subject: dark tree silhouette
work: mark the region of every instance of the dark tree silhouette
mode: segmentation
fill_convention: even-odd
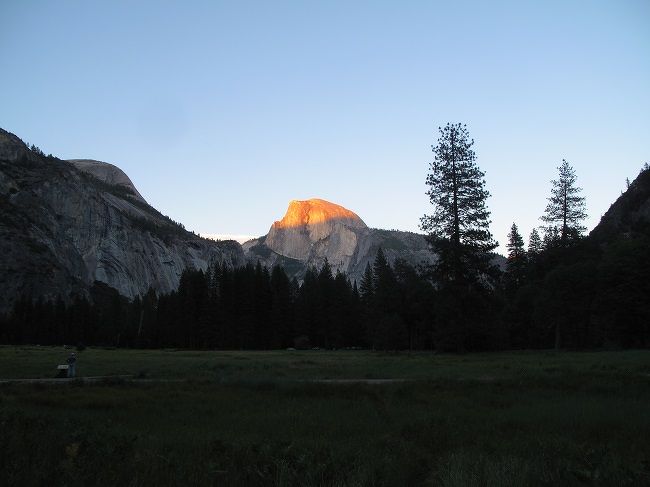
[[[513,223],[511,227],[510,233],[508,235],[508,244],[507,242],[508,258],[509,262],[523,259],[526,253],[525,251],[523,239],[518,230],[517,224]]]
[[[547,233],[558,233],[557,241],[564,248],[580,238],[582,234],[587,228],[580,224],[587,216],[585,209],[585,198],[579,195],[582,189],[576,186],[576,176],[574,170],[564,158],[562,164],[558,167],[559,175],[558,179],[551,181],[553,185],[545,212],[541,218],[547,225]]]
[[[508,238],[507,248],[508,252],[505,278],[506,288],[509,291],[514,291],[523,283],[525,276],[525,272],[527,261],[527,256],[524,246],[524,242],[515,223],[513,223]]]
[[[374,278],[372,269],[369,262],[368,262],[361,280],[361,282],[359,290],[361,299],[366,303],[370,301],[374,294]]]
[[[475,346],[477,342],[474,338],[481,334],[479,330],[489,319],[488,300],[484,299],[482,293],[490,288],[493,275],[489,254],[497,245],[489,231],[490,213],[485,204],[490,193],[485,189],[484,173],[477,166],[475,153],[472,148],[474,142],[463,124],[448,124],[443,128],[439,128],[440,135],[436,146],[431,146],[435,156],[425,183],[430,187],[427,193],[434,208],[434,214],[421,217],[421,229],[428,233],[428,241],[433,252],[439,256],[432,268],[432,274],[438,286],[438,307],[436,311],[436,348],[462,351]]]
[[[440,256],[434,267],[434,272],[440,281],[477,282],[487,270],[489,262],[489,254],[497,245],[489,231],[490,213],[485,204],[490,193],[485,189],[484,173],[477,167],[475,153],[472,148],[474,141],[470,139],[465,125],[448,123],[444,128],[439,128],[440,135],[436,146],[431,146],[435,156],[425,183],[430,187],[427,193],[434,208],[434,213],[421,217],[421,229],[428,233],[428,240],[433,250]]]
[[[528,254],[530,258],[534,258],[539,255],[542,251],[544,247],[543,248],[543,243],[537,230],[533,229],[530,234],[529,238],[528,249]]]

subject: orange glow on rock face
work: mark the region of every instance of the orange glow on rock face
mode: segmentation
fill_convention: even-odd
[[[289,204],[287,211],[282,220],[274,222],[273,227],[279,229],[293,228],[305,225],[310,225],[327,222],[331,220],[346,220],[363,223],[361,219],[353,212],[341,206],[321,199],[314,198],[307,200],[292,200]]]
[[[357,244],[357,235],[368,231],[368,227],[355,213],[339,205],[320,199],[316,198],[302,201],[296,200],[291,201],[282,220],[274,222],[265,240],[265,244],[277,254],[306,262],[312,254],[336,263],[348,262],[353,254]]]

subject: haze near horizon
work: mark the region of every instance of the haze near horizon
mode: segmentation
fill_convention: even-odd
[[[563,157],[574,167],[587,202],[590,230],[650,156],[647,134],[650,128],[650,29],[650,4],[642,1],[615,2],[549,2],[525,5],[519,2],[389,3],[366,2],[307,5],[300,3],[162,3],[4,2],[0,8],[5,27],[0,34],[0,68],[3,73],[1,126],[60,158],[92,158],[116,164],[127,173],[148,202],[192,230],[204,234],[264,235],[293,199],[323,198],[356,212],[370,227],[418,231],[419,217],[431,211],[424,182],[440,124],[463,121],[476,142],[477,163],[486,173],[493,232],[503,253],[509,226],[515,221],[526,238],[539,221]]]

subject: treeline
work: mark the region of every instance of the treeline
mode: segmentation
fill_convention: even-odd
[[[561,247],[558,242],[552,242],[541,251],[530,250],[516,257],[510,256],[507,269],[502,280],[503,311],[500,319],[507,333],[508,348],[531,348],[582,349],[605,348],[646,348],[650,346],[650,281],[647,277],[650,272],[650,233],[644,232],[624,235],[604,245],[592,238],[585,238],[568,247]]]
[[[283,269],[249,265],[234,269],[219,263],[206,271],[185,270],[177,291],[159,296],[153,291],[129,301],[105,285],[97,284],[92,291],[92,303],[83,297],[71,302],[21,299],[7,318],[0,320],[0,341],[15,344],[76,344],[124,347],[211,349],[345,348],[356,347],[384,350],[418,350],[471,351],[505,349],[552,348],[578,349],[623,347],[642,348],[650,346],[650,253],[650,233],[644,232],[624,236],[603,246],[587,237],[567,248],[549,240],[540,248],[511,250],[507,265],[494,288],[455,289],[435,285],[428,273],[399,260],[390,266],[380,249],[358,285],[341,273],[334,273],[327,262],[319,269],[308,269],[302,284],[288,278]]]
[[[612,207],[607,215],[589,237],[584,238],[573,228],[558,232],[554,227],[547,228],[542,240],[536,230],[531,233],[527,251],[514,223],[508,238],[508,264],[501,285],[505,306],[501,320],[508,329],[508,345],[514,348],[535,348],[540,341],[558,348],[582,349],[603,347],[646,348],[650,346],[650,244],[650,221],[643,215],[650,197],[650,168],[646,164],[634,182]]]
[[[218,263],[206,271],[186,270],[183,274],[177,291],[159,296],[152,291],[129,302],[108,286],[96,284],[92,291],[92,304],[82,297],[67,305],[60,299],[52,303],[24,298],[17,303],[9,317],[1,321],[0,338],[4,343],[73,344],[90,344],[124,347],[161,347],[241,349],[314,348],[364,347],[384,349],[433,348],[429,302],[434,290],[412,267],[400,260],[391,267],[380,249],[373,266],[369,265],[359,288],[340,272],[335,273],[326,261],[320,269],[308,269],[301,285],[289,278],[280,266],[270,270],[258,264],[233,269]]]

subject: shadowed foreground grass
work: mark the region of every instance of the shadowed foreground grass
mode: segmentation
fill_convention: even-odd
[[[150,379],[178,379],[225,382],[260,381],[284,381],[318,379],[420,379],[427,380],[448,379],[488,381],[499,379],[516,379],[525,380],[541,378],[555,379],[563,375],[584,375],[601,377],[606,380],[616,376],[630,376],[650,374],[650,351],[557,353],[553,352],[518,352],[457,355],[440,355],[428,353],[381,353],[365,351],[208,351],[162,350],[137,350],[90,348],[78,353],[77,371],[79,376],[100,376],[129,374]],[[0,379],[50,378],[55,376],[57,364],[62,364],[73,349],[32,346],[20,347],[0,346]]]
[[[177,383],[147,383],[109,382],[96,384],[36,385],[12,384],[0,386],[0,484],[17,485],[442,485],[648,485],[650,481],[650,376],[649,352],[487,354],[459,356],[383,355],[364,352],[236,353],[87,350],[81,354],[80,369],[97,367],[87,374],[134,373],[145,364],[148,377],[191,377],[193,381]],[[286,379],[327,378],[418,378],[426,380],[382,386],[294,383]],[[5,364],[9,355],[31,354],[34,375],[39,363],[47,369],[52,357],[38,354],[60,353],[51,349],[20,349],[0,348],[0,375],[7,377],[14,366]]]

